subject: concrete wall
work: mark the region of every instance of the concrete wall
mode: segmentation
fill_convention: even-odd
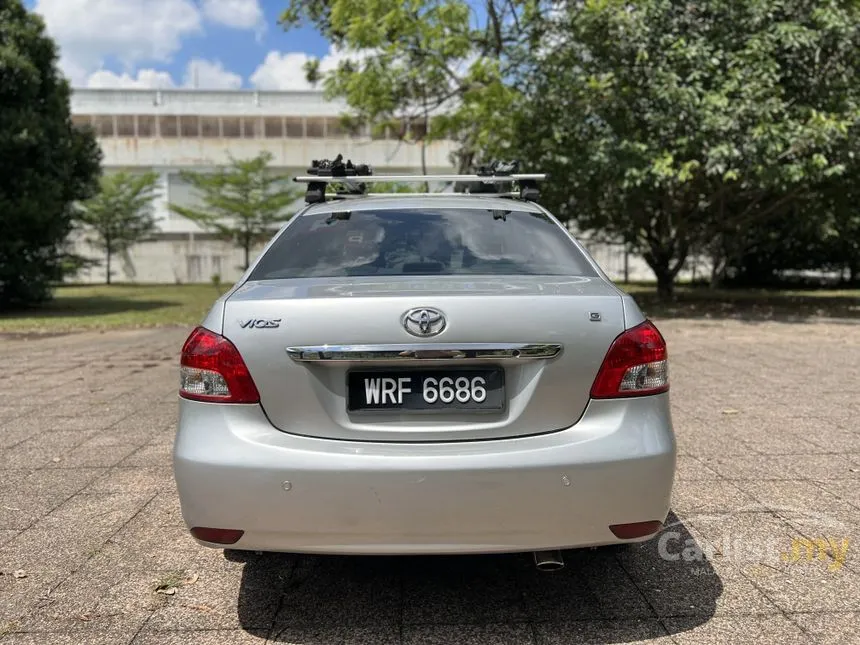
[[[356,162],[370,163],[377,173],[383,169],[408,168],[417,173],[421,167],[421,151],[418,145],[394,141],[351,138],[299,139],[195,139],[177,138],[173,139],[116,137],[99,139],[106,167],[135,168],[181,168],[226,165],[230,163],[230,156],[240,159],[254,157],[264,151],[273,154],[272,167],[293,168],[304,172],[313,159],[334,158],[338,153]],[[428,172],[451,171],[450,155],[454,149],[452,142],[440,141],[428,145],[426,153]]]

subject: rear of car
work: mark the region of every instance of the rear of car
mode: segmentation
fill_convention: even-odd
[[[254,550],[366,554],[495,552],[558,549],[646,539],[657,532],[668,511],[676,452],[669,413],[666,345],[630,298],[616,289],[566,230],[539,205],[494,197],[454,196],[438,198],[383,197],[317,204],[297,215],[274,239],[236,287],[220,300],[182,348],[180,420],[173,461],[183,514],[194,536],[204,544]]]

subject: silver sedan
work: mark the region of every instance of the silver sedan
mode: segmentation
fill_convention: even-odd
[[[676,451],[669,409],[667,351],[662,336],[631,299],[612,284],[581,245],[542,207],[531,202],[475,195],[428,198],[412,196],[367,197],[309,205],[282,228],[234,288],[220,299],[182,347],[179,425],[173,464],[184,518],[195,538],[204,545],[249,550],[354,554],[422,554],[542,551],[645,540],[658,533],[669,509]]]

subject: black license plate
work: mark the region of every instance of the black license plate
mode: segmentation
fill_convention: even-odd
[[[444,411],[501,410],[505,407],[504,371],[499,368],[477,369],[397,370],[349,371],[348,376],[348,410],[353,411],[384,411],[391,410]]]

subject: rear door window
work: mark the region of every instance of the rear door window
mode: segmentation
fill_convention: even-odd
[[[595,276],[594,270],[566,233],[544,214],[517,210],[455,209],[416,209],[348,210],[301,216],[287,228],[269,249],[250,275],[251,280],[318,277],[436,275],[538,275]]]

